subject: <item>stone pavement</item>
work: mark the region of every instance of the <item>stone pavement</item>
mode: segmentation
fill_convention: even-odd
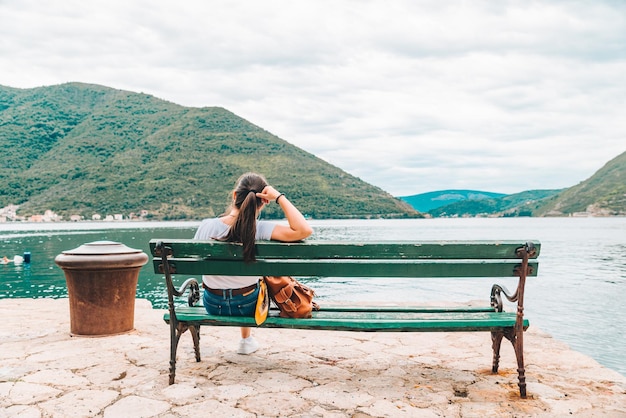
[[[195,363],[190,335],[184,334],[178,352],[177,382],[168,386],[169,330],[162,320],[163,310],[153,310],[147,300],[136,300],[135,331],[122,335],[92,338],[70,336],[68,299],[10,299],[0,302],[0,417],[334,417],[596,417],[626,417],[626,378],[532,327],[525,333],[525,354],[529,399],[519,399],[514,353],[510,343],[503,341],[500,375],[490,374],[491,354],[489,333],[358,333],[270,329],[256,329],[253,334],[264,346],[251,356],[236,355],[238,328],[203,328],[201,343],[203,362]]]

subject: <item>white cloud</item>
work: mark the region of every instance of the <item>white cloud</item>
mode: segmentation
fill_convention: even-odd
[[[626,53],[626,5],[611,0],[574,2],[552,1],[463,2],[415,1],[199,1],[56,1],[0,0],[0,84],[22,88],[76,81],[94,83],[145,93],[188,106],[222,106],[288,141],[393,194],[405,195],[447,188],[466,188],[515,193],[527,189],[568,187],[585,179],[610,159],[625,151]]]

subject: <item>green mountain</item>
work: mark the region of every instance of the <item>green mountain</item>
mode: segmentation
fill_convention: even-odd
[[[144,94],[79,83],[27,89],[0,87],[0,208],[12,204],[19,205],[18,215],[42,214],[47,208],[66,217],[75,213],[90,219],[95,212],[102,215],[139,213],[144,210],[154,219],[197,219],[222,213],[230,199],[230,192],[238,176],[248,170],[264,174],[270,183],[283,192],[307,215],[317,218],[379,217],[407,217],[420,216],[410,205],[298,148],[222,108],[217,107],[197,108],[185,107]],[[271,204],[264,213],[268,218],[282,216],[281,211]]]
[[[533,216],[533,212],[539,204],[545,200],[558,194],[562,190],[534,190],[493,198],[466,200],[460,201],[430,210],[428,214],[434,217],[453,217],[496,216],[502,217],[523,216]]]
[[[502,197],[506,194],[471,190],[442,190],[408,196],[403,196],[399,198],[411,205],[415,209],[420,212],[428,212],[434,209],[461,201],[475,201]]]
[[[425,212],[434,217],[457,217],[490,216],[502,217],[515,216],[566,216],[579,215],[604,216],[626,216],[626,151],[609,162],[588,179],[575,186],[566,189],[554,190],[535,190],[497,197],[473,199],[462,199],[446,205],[441,205],[425,211],[428,204],[433,204],[428,198],[435,201],[438,196],[450,196],[450,191],[434,192],[402,198],[413,205],[417,209]],[[489,192],[480,192],[485,196]]]
[[[602,216],[626,216],[626,151],[607,163],[588,179],[568,189],[537,206],[533,212],[538,216],[565,216],[580,213]]]

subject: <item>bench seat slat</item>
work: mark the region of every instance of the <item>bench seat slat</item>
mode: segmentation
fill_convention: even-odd
[[[336,312],[348,311],[355,312],[412,312],[417,313],[421,312],[425,313],[446,312],[493,312],[494,308],[490,306],[370,306],[348,305],[329,305],[324,303],[320,311],[321,312],[331,311]],[[270,313],[276,310],[273,306]]]
[[[431,278],[442,277],[518,277],[515,270],[520,264],[519,260],[477,261],[467,260],[445,261],[385,260],[312,260],[308,261],[291,259],[281,260],[260,260],[256,262],[247,264],[239,262],[216,260],[188,259],[171,258],[169,262],[175,269],[175,274],[196,275],[208,274],[225,275],[261,276],[270,275],[278,276],[282,275],[320,277],[425,277]],[[531,269],[528,276],[537,276],[538,262],[529,262]],[[158,271],[160,259],[154,258],[154,271]]]
[[[316,329],[355,331],[474,331],[499,330],[505,328],[510,328],[515,325],[516,317],[515,313],[479,312],[400,313],[394,312],[344,312],[321,311],[313,313],[313,318],[307,319],[300,319],[282,318],[275,316],[269,316],[261,326],[269,328]],[[198,307],[178,307],[176,312],[179,320],[192,324],[216,326],[255,326],[254,318],[219,316],[208,315],[202,306]],[[169,322],[169,312],[164,315],[164,321]],[[523,327],[528,327],[527,319]]]

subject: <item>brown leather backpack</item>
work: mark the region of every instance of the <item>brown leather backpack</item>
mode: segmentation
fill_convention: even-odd
[[[268,294],[272,300],[280,310],[280,317],[299,318],[312,318],[312,310],[319,310],[319,305],[312,300],[316,293],[310,288],[302,284],[290,276],[265,276],[264,279],[267,285]]]

